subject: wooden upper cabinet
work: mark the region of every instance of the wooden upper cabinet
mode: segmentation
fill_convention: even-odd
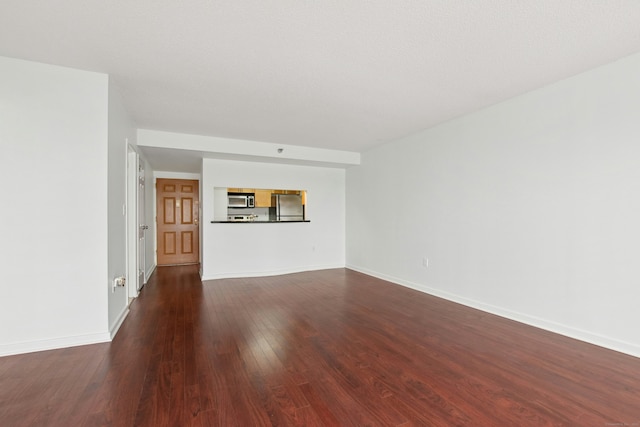
[[[230,193],[254,193],[256,190],[253,188],[227,188],[227,192]]]
[[[255,196],[255,208],[266,208],[273,207],[272,202],[272,194],[287,194],[300,195],[302,200],[302,204],[306,206],[306,191],[302,190],[267,189],[243,188],[232,188],[231,187],[227,188],[227,193],[253,193]]]
[[[272,207],[271,201],[272,203],[271,195],[273,190],[263,189],[255,189],[255,207]]]
[[[274,194],[283,194],[298,195],[302,194],[300,190],[291,190],[275,189],[277,190],[272,190],[270,191]]]
[[[248,188],[232,187],[228,187],[227,189],[227,193],[254,193],[260,190],[256,190],[255,188]]]

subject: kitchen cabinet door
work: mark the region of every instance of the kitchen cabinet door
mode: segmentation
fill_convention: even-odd
[[[271,196],[272,190],[264,189],[256,189],[255,192],[255,206],[258,207],[270,207],[272,206],[271,201]]]
[[[229,188],[226,190],[230,193],[254,193],[256,190],[253,188]]]

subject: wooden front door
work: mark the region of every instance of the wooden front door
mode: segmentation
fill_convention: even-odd
[[[195,264],[199,262],[199,189],[197,180],[163,179],[158,178],[156,183],[157,217],[157,265]]]

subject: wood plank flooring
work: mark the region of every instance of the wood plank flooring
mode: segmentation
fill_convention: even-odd
[[[263,278],[235,279],[200,282],[195,267],[159,267],[131,307],[131,312],[112,343],[101,344],[0,358],[0,426],[456,426],[597,426],[640,425],[640,360],[442,300],[345,269],[338,269]]]

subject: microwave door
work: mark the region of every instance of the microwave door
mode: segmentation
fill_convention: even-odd
[[[247,199],[245,196],[230,196],[232,195],[228,196],[228,206],[232,208],[242,208],[246,207]]]

